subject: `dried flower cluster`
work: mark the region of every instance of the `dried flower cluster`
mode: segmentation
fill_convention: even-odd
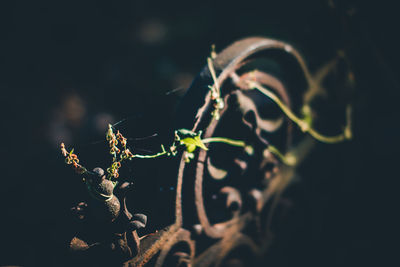
[[[79,174],[83,174],[87,172],[87,169],[81,165],[79,164],[79,160],[76,154],[72,153],[74,152],[74,149],[72,149],[69,153],[66,149],[64,143],[61,143],[61,150],[62,154],[65,158],[65,162],[69,165],[72,165],[73,169]]]
[[[110,153],[113,157],[113,161],[111,165],[107,170],[109,179],[115,179],[119,177],[119,169],[123,160],[128,159],[130,160],[135,157],[127,147],[127,139],[121,134],[119,129],[116,134],[113,131],[112,125],[110,123],[106,135],[106,140],[108,141],[110,148]],[[122,145],[121,149],[117,147],[119,143]],[[117,158],[119,154],[119,159]]]

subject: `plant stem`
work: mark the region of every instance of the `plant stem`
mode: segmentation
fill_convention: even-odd
[[[296,165],[297,160],[294,156],[290,154],[284,155],[275,147],[269,144],[267,150],[269,151],[276,156],[285,164],[289,166],[293,166]],[[229,145],[240,147],[245,147],[247,146],[245,142],[240,140],[233,140],[228,138],[220,137],[209,137],[211,138],[202,139],[203,144],[204,143],[210,143],[214,142],[214,143],[218,142],[219,143],[225,143]]]
[[[291,154],[288,154],[284,155],[275,147],[269,144],[267,150],[269,151],[276,156],[285,164],[289,166],[295,166],[297,162],[297,160],[295,156]]]
[[[204,143],[225,143],[234,146],[241,147],[245,147],[246,145],[247,144],[243,141],[239,140],[233,140],[228,138],[220,137],[209,137],[211,138],[207,138],[200,140]]]
[[[168,154],[168,152],[167,151],[163,151],[153,155],[146,155],[134,154],[132,158],[140,158],[144,159],[155,158]]]
[[[341,142],[345,140],[351,139],[352,137],[350,126],[350,108],[347,109],[347,124],[343,133],[339,135],[335,136],[326,136],[321,134],[314,129],[305,121],[294,114],[275,94],[266,88],[262,86],[258,83],[254,81],[246,80],[250,87],[256,89],[269,98],[274,101],[285,114],[288,118],[298,125],[303,132],[307,132],[316,139],[322,142],[327,143],[336,143]]]

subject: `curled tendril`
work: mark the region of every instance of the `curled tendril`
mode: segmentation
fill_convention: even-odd
[[[346,115],[347,123],[344,129],[343,133],[335,136],[326,136],[320,133],[313,128],[311,124],[311,117],[308,115],[303,119],[294,114],[292,110],[288,107],[271,91],[260,84],[256,82],[251,80],[246,81],[250,88],[257,90],[274,101],[286,116],[296,124],[298,125],[302,132],[306,132],[316,139],[321,142],[328,143],[337,143],[352,139],[351,122],[351,105],[347,106],[346,111]],[[303,112],[308,110],[306,108]]]

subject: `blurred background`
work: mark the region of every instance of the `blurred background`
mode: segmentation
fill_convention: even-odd
[[[394,252],[394,206],[397,202],[395,188],[398,135],[399,63],[398,12],[393,1],[330,1],[318,0],[296,1],[168,1],[22,1],[0,3],[0,80],[1,122],[0,249],[0,265],[44,266],[46,251],[53,245],[46,236],[56,232],[67,216],[70,208],[84,191],[80,178],[65,165],[59,150],[59,142],[65,142],[68,148],[74,147],[85,166],[101,166],[108,158],[103,141],[107,124],[126,119],[120,126],[126,137],[137,138],[159,134],[146,140],[132,140],[137,148],[145,151],[158,151],[160,143],[168,143],[173,125],[174,113],[179,101],[192,80],[205,64],[211,44],[215,44],[217,52],[235,40],[254,35],[271,37],[288,41],[301,51],[313,70],[334,57],[339,49],[345,49],[355,76],[356,90],[352,97],[354,105],[354,140],[343,145],[319,145],[302,168],[305,193],[296,207],[301,214],[292,224],[292,234],[278,244],[266,257],[269,266],[393,266]],[[162,172],[149,165],[132,163],[125,174],[134,177],[144,173]],[[161,194],[174,194],[166,192],[172,185],[158,177],[154,184],[155,191],[166,188]],[[146,201],[142,208],[158,205],[156,197]],[[43,252],[32,250],[35,246]]]

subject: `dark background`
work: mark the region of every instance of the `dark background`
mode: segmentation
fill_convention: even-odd
[[[399,71],[398,11],[392,1],[245,1],[241,2],[219,1],[159,1],[89,1],[12,1],[0,4],[0,79],[1,119],[0,254],[0,265],[42,265],[46,258],[46,252],[52,245],[47,236],[55,231],[84,189],[78,176],[65,166],[58,148],[61,141],[76,149],[86,166],[100,166],[107,158],[103,144],[94,142],[103,139],[106,123],[128,118],[121,126],[128,137],[141,137],[158,133],[159,137],[137,142],[137,147],[157,151],[159,143],[166,143],[172,128],[175,108],[185,90],[166,94],[173,89],[186,88],[205,63],[211,44],[216,44],[217,51],[235,40],[254,35],[267,36],[288,41],[301,50],[313,70],[333,57],[338,49],[346,49],[355,76],[356,90],[352,97],[354,105],[354,141],[334,146],[319,145],[302,168],[306,193],[297,205],[302,218],[292,223],[292,234],[277,245],[267,257],[270,266],[394,266],[394,218],[398,208],[392,207],[397,203],[395,182],[400,176],[396,175],[398,123]],[[126,174],[139,176],[153,167],[132,164]],[[147,202],[148,206],[158,205],[157,198]],[[39,248],[40,253],[31,248]]]

